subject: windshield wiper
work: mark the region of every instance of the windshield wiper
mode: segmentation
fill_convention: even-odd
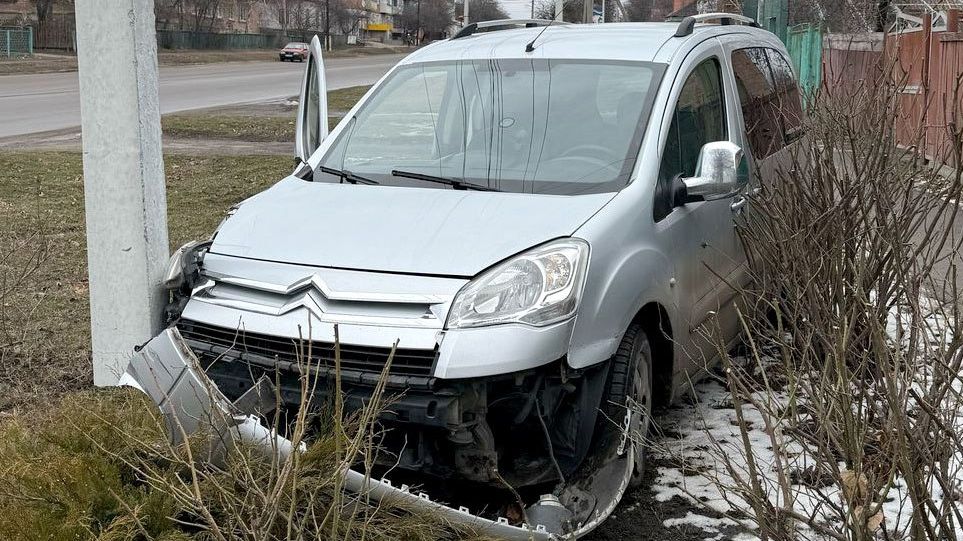
[[[398,170],[391,170],[392,176],[407,178],[448,185],[455,189],[499,192],[499,189],[456,179],[430,175],[421,173]]]
[[[352,184],[358,184],[379,185],[380,183],[376,181],[356,174],[347,170],[341,170],[328,167],[322,165],[317,168],[322,172],[336,176],[340,178],[342,182],[346,181]]]

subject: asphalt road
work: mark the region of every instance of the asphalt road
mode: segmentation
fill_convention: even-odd
[[[288,97],[299,93],[304,64],[285,62],[237,62],[215,64],[160,67],[160,106],[163,113]],[[81,122],[78,74],[74,72],[62,73],[0,76],[0,138],[79,126]],[[405,55],[384,55],[328,59],[325,63],[329,90],[373,83]]]

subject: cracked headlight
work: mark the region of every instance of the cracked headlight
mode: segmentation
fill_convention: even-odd
[[[566,319],[575,313],[579,304],[588,261],[589,246],[583,239],[570,238],[550,242],[514,257],[482,273],[462,288],[455,298],[447,322],[447,328],[477,327],[506,323],[521,323],[537,326],[544,326]]]

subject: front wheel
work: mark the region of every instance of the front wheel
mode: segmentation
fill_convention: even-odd
[[[603,408],[607,418],[606,422],[618,424],[619,439],[624,432],[624,424],[627,412],[631,414],[628,435],[630,440],[625,443],[634,447],[634,471],[630,483],[633,487],[641,484],[645,470],[645,452],[651,426],[653,393],[652,378],[652,354],[648,336],[640,324],[632,324],[626,332],[612,361],[608,378],[607,394]]]

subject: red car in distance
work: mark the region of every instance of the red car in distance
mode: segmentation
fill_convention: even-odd
[[[279,60],[283,62],[287,60],[303,62],[307,58],[308,52],[308,44],[300,42],[291,42],[279,51]]]

